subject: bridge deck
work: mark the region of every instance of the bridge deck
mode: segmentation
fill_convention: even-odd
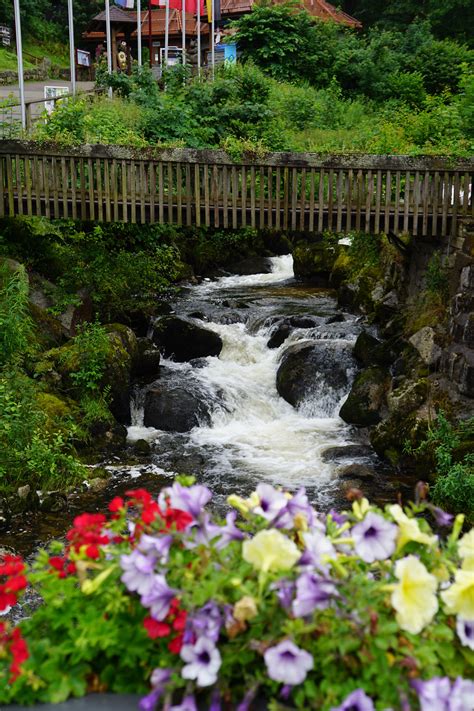
[[[337,156],[323,157],[312,154],[268,154],[263,158],[233,163],[223,151],[169,150],[133,150],[121,147],[91,146],[69,149],[18,141],[2,141],[0,145],[0,215],[11,214],[103,221],[117,221],[231,228],[243,226],[289,230],[345,232],[359,230],[375,233],[388,232],[440,237],[455,233],[458,218],[474,218],[473,190],[474,160],[451,161],[432,157],[380,156]]]

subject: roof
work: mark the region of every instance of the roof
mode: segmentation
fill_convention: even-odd
[[[166,11],[163,7],[151,10],[151,32],[152,36],[164,36],[165,32],[165,15]],[[82,36],[86,39],[91,40],[103,40],[105,36],[105,31],[96,24],[100,22],[103,14],[105,22],[105,13],[100,13],[90,24],[88,30],[84,32]],[[171,36],[182,34],[182,19],[180,10],[170,9],[169,32]],[[195,16],[186,12],[186,36],[197,36],[197,21]],[[149,29],[149,10],[141,11],[141,16],[142,24],[141,29],[144,40],[148,37]],[[137,32],[136,28],[137,20],[137,13],[133,11],[126,12],[127,18],[127,24],[133,24],[135,28],[131,33],[131,37],[136,38]],[[208,25],[204,18],[201,20],[201,35],[206,35],[209,31]],[[122,15],[124,11],[119,10]],[[120,39],[120,34],[116,36]]]
[[[325,0],[300,0],[301,4],[312,16],[324,21],[331,21],[348,26],[360,28],[362,25],[360,21],[335,7]],[[256,0],[221,0],[221,12],[223,16],[241,15],[250,12]],[[272,0],[279,5],[286,0]]]
[[[136,22],[136,14],[124,11],[115,5],[110,5],[110,18],[112,23],[132,23]],[[104,10],[93,18],[91,22],[106,23],[106,14],[105,10]]]

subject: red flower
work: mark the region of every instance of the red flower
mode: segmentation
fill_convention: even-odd
[[[76,572],[76,566],[74,562],[69,562],[67,558],[58,556],[54,556],[49,558],[49,563],[53,569],[58,571],[58,577],[63,578],[67,577],[67,576]]]
[[[66,537],[71,543],[75,551],[79,551],[82,546],[97,546],[108,543],[110,541],[109,537],[102,534],[103,527],[106,523],[106,517],[102,514],[85,514],[78,516],[74,519],[74,527],[67,532]]]
[[[87,557],[93,559],[97,559],[100,557],[100,553],[99,549],[96,544],[91,544],[90,546],[89,544],[85,550],[85,553]]]
[[[187,616],[187,612],[181,609],[176,615],[173,621],[172,625],[173,629],[177,631],[181,631],[185,629]]]
[[[162,515],[165,521],[166,528],[169,529],[174,525],[178,531],[182,531],[193,521],[193,517],[189,513],[179,509],[168,508],[166,512]]]
[[[109,509],[112,513],[116,513],[117,512],[124,507],[124,502],[123,498],[119,497],[115,497],[109,504]]]
[[[170,652],[175,654],[179,654],[183,645],[183,635],[184,637],[183,633],[179,634],[171,640],[168,644],[168,648]]]
[[[9,607],[13,607],[17,602],[17,598],[15,594],[6,592],[4,590],[4,586],[0,586],[0,613],[5,612]]]
[[[144,618],[143,624],[150,638],[154,639],[168,636],[171,632],[171,628],[168,624],[161,622],[157,621],[150,617]]]
[[[4,587],[5,592],[13,593],[17,592],[26,588],[28,584],[26,577],[22,575],[18,575],[10,578],[5,584]]]
[[[17,575],[21,573],[25,570],[25,564],[20,556],[6,555],[3,558],[3,562],[0,566],[0,575],[9,576],[13,575]]]
[[[10,652],[13,658],[10,667],[11,676],[10,681],[12,682],[21,674],[21,664],[28,659],[29,655],[28,649],[25,641],[21,636],[21,631],[16,627],[10,635]]]

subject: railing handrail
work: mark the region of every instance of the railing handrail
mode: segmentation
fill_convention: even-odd
[[[218,149],[165,148],[157,147],[134,148],[129,146],[100,144],[87,144],[75,146],[62,146],[53,142],[39,143],[31,140],[11,139],[2,139],[0,143],[0,155],[41,156],[74,158],[130,160],[134,161],[218,165],[253,165],[273,167],[335,169],[413,171],[470,172],[474,171],[474,157],[464,158],[446,156],[418,155],[379,155],[356,153],[321,153],[269,152],[262,155],[243,154],[241,160],[233,160],[224,150]],[[63,96],[51,100],[68,98]],[[44,103],[44,99],[37,103]]]
[[[91,89],[78,92],[77,91],[75,95],[71,94],[66,94],[54,97],[31,100],[24,101],[26,107],[30,106],[34,104],[39,104],[47,102],[54,102],[70,98],[77,98],[81,96],[94,95],[100,93],[96,90]],[[4,106],[0,105],[0,109],[15,108],[21,107],[21,103],[17,102],[18,103],[7,104]],[[6,99],[9,97],[5,97]]]

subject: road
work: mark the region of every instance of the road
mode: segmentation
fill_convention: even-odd
[[[46,81],[36,82],[29,82],[25,83],[25,101],[32,101],[39,100],[44,98],[44,86],[55,86],[68,87],[70,90],[71,83],[67,81],[54,79],[50,79]],[[19,98],[19,86],[18,85],[0,86],[0,99],[6,98],[12,95]],[[94,82],[89,81],[85,82],[83,81],[76,84],[78,92],[92,89],[94,86]]]

